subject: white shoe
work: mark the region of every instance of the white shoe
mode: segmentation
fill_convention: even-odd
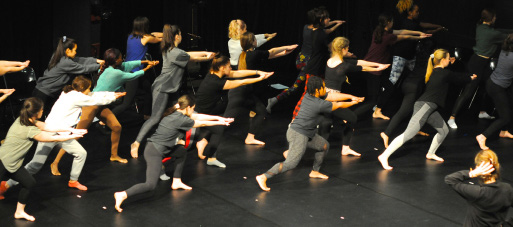
[[[208,161],[207,159],[207,165],[216,166],[222,168],[226,168],[226,165],[225,164],[221,162],[216,159],[217,160],[212,161]]]
[[[457,129],[458,128],[456,124],[454,119],[449,119],[447,123],[448,123],[449,127],[453,129]]]
[[[495,118],[494,116],[490,116],[488,113],[484,112],[483,113],[479,113],[478,117],[481,119],[495,119]]]

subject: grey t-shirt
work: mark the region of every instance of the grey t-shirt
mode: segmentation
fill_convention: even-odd
[[[510,52],[502,50],[499,57],[496,69],[495,69],[490,78],[496,84],[504,88],[508,88],[511,84],[513,79],[513,52]]]
[[[160,92],[167,93],[172,93],[176,92],[179,88],[181,83],[185,68],[191,56],[186,52],[176,47],[167,51],[162,55],[163,59],[162,69],[161,73],[155,80],[153,84],[153,89],[160,87]]]
[[[319,115],[331,113],[332,109],[332,103],[328,101],[318,98],[314,97],[307,93],[304,97],[302,101],[300,110],[296,117],[291,124],[291,128],[304,135],[312,139],[315,135],[315,131],[318,125],[322,119]]]
[[[169,153],[171,148],[176,145],[177,141],[183,138],[186,132],[191,129],[194,125],[195,121],[180,112],[176,111],[171,114],[163,118],[160,122],[156,131],[148,140],[154,144],[158,151],[164,154]]]
[[[4,144],[0,148],[0,159],[7,171],[11,173],[15,172],[21,167],[24,160],[26,154],[34,142],[33,137],[42,132],[41,130],[35,126],[27,126],[21,125],[19,116],[12,125],[9,130],[6,137]]]

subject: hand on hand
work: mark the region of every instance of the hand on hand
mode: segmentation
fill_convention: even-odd
[[[262,81],[264,79],[266,79],[272,75],[274,74],[274,72],[270,72],[258,71],[258,73],[261,79],[262,77]]]
[[[97,63],[101,65],[102,65],[106,62],[104,60],[98,59],[97,58]]]
[[[484,160],[481,164],[474,169],[469,172],[469,176],[472,178],[480,176],[489,175],[495,170],[494,166],[490,163],[492,162],[484,162]]]
[[[114,97],[115,95],[116,100],[117,99],[126,95],[126,92],[115,92]]]
[[[477,78],[477,76],[478,75],[474,74],[471,76],[471,80],[473,80]]]
[[[4,93],[2,94],[9,96],[16,90],[14,89],[0,89],[0,93]]]
[[[87,134],[88,130],[87,132],[87,129],[71,129],[70,132],[74,135],[83,135]]]
[[[273,38],[278,34],[276,33],[272,33],[270,34],[264,34],[264,37],[269,40]]]

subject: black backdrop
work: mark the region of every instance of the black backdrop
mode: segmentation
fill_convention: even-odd
[[[338,1],[316,0],[192,0],[154,0],[150,1],[120,0],[65,0],[45,1],[28,0],[24,1],[1,1],[0,14],[2,18],[2,32],[0,46],[0,59],[11,60],[30,60],[38,76],[41,76],[47,65],[58,38],[64,34],[79,40],[79,56],[91,56],[90,46],[94,39],[90,14],[96,9],[91,3],[101,3],[104,10],[113,12],[107,20],[101,20],[100,53],[111,46],[125,51],[126,38],[131,29],[132,20],[137,16],[145,16],[149,18],[151,31],[161,31],[163,23],[178,24],[182,29],[186,41],[189,37],[184,34],[193,32],[202,37],[196,50],[218,51],[227,54],[227,27],[230,20],[238,18],[246,22],[250,31],[257,33],[265,33],[278,32],[278,36],[267,44],[263,48],[296,43],[301,44],[301,29],[306,20],[305,15],[309,9],[322,5],[326,6],[330,12],[332,19],[340,19],[348,21],[332,36],[347,36],[351,41],[351,51],[362,58],[370,43],[371,33],[380,12],[393,9],[396,0],[342,0]],[[439,44],[450,47],[458,46],[468,48],[472,48],[475,28],[481,9],[488,5],[495,6],[498,14],[497,27],[513,28],[513,0],[433,0],[429,1],[417,1],[420,7],[422,21],[444,25],[450,31],[434,37]],[[271,66],[278,71],[294,70],[293,57],[272,60]],[[155,45],[149,49],[155,58],[161,58]],[[189,42],[185,42],[180,46],[186,50],[191,50]]]

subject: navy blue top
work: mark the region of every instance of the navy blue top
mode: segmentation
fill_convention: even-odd
[[[147,51],[148,47],[146,45],[142,45],[141,40],[142,37],[138,37],[131,35],[130,34],[127,40],[127,50],[126,57],[125,61],[128,62],[128,61],[141,60],[145,60],[145,55]],[[142,69],[145,67],[142,65],[134,69],[130,72],[134,72]]]

